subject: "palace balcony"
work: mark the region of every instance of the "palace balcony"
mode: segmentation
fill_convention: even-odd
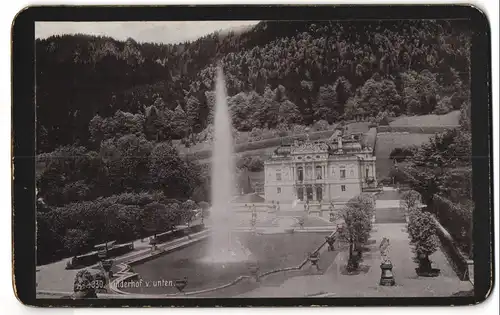
[[[305,179],[303,180],[296,180],[295,183],[296,185],[313,184],[325,184],[326,182],[326,180],[324,179]]]

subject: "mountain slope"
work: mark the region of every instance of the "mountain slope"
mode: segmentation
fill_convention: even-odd
[[[236,114],[246,118],[249,111],[257,115],[248,118],[256,123],[235,128],[246,130],[265,127],[260,121],[270,119],[266,113],[283,106],[301,116],[293,121],[309,124],[316,120],[336,121],[352,115],[374,116],[385,111],[390,115],[411,114],[427,114],[436,110],[443,112],[459,108],[464,98],[459,92],[468,89],[470,36],[463,22],[422,21],[376,22],[301,22],[262,22],[247,30],[222,34],[215,33],[191,42],[173,45],[139,44],[133,40],[117,41],[111,38],[81,35],[52,37],[36,41],[38,152],[48,152],[60,145],[77,143],[86,146],[91,145],[88,124],[95,115],[110,117],[117,111],[146,114],[146,108],[154,104],[162,117],[169,116],[163,112],[180,107],[191,120],[184,122],[193,127],[192,132],[199,132],[209,125],[213,103],[213,93],[215,66],[220,62],[226,75],[229,96],[239,95],[231,104]],[[270,122],[270,128],[281,122]]]

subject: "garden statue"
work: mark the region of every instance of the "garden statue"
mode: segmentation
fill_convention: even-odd
[[[384,237],[380,244],[379,249],[381,254],[382,262],[384,263],[389,261],[388,255],[388,251],[390,243],[389,244],[389,239],[388,239]]]
[[[302,217],[298,219],[298,222],[301,229],[303,229],[304,225],[304,223],[305,219]]]
[[[393,265],[392,264],[388,256],[388,249],[390,244],[388,239],[384,237],[379,247],[382,259],[382,262],[380,266],[381,268],[381,276],[379,284],[385,286],[394,286],[395,284],[394,276],[392,272]]]
[[[247,265],[248,268],[252,277],[253,277],[256,282],[260,282],[259,274],[258,273],[260,268],[258,262],[254,261],[250,261]]]
[[[111,259],[107,259],[109,260],[101,260],[100,262],[100,266],[104,272],[107,277],[108,275],[108,278],[111,278],[113,274],[112,273],[111,269],[113,265],[114,261]]]
[[[150,237],[150,241],[149,243],[151,246],[151,252],[152,254],[155,250],[156,252],[157,246],[157,242],[158,244],[156,237]]]
[[[328,245],[328,251],[334,251],[334,249],[335,237],[333,236],[326,236],[325,238]]]
[[[316,251],[308,254],[308,259],[311,263],[312,266],[316,267],[317,271],[320,271],[319,265],[318,264],[320,256],[319,252]]]

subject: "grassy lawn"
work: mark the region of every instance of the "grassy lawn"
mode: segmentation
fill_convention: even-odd
[[[438,115],[430,114],[432,115],[412,116],[403,116],[396,119],[390,122],[390,126],[399,126],[422,127],[427,127],[450,126],[454,126],[459,125],[460,111],[453,111],[449,113],[444,115]]]
[[[167,281],[188,277],[188,285],[184,291],[192,291],[224,284],[232,281],[241,275],[250,275],[247,266],[244,262],[223,265],[206,263],[200,261],[207,253],[208,243],[204,241],[134,267],[134,271],[138,273],[144,281],[163,280]],[[257,235],[242,233],[240,237],[241,242],[253,253],[259,262],[260,268],[260,273],[272,270],[281,267],[289,267],[299,265],[306,257],[308,252],[314,250],[324,242],[325,236],[329,233],[301,233],[291,234]],[[132,288],[122,289],[130,292],[155,294],[166,293],[177,293],[177,288],[168,286]]]

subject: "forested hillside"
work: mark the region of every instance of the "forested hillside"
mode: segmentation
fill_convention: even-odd
[[[173,45],[139,43],[131,39],[121,42],[111,38],[82,35],[56,36],[36,41],[37,175],[37,238],[38,264],[83,252],[96,244],[113,239],[122,241],[171,228],[174,223],[189,221],[190,210],[199,206],[193,202],[210,201],[210,176],[207,167],[180,155],[172,140],[180,140],[187,146],[212,139],[211,120],[215,97],[213,91],[216,66],[221,64],[226,77],[229,104],[233,119],[235,138],[241,146],[250,141],[268,139],[268,143],[252,143],[254,149],[269,149],[268,144],[279,145],[277,136],[302,135],[308,130],[329,132],[336,126],[343,126],[346,119],[361,118],[373,124],[388,124],[389,116],[440,114],[469,106],[470,35],[462,22],[410,21],[368,22],[262,22],[242,33],[212,34],[192,42]],[[260,171],[263,166],[261,158],[248,156],[237,161],[238,175]],[[148,222],[158,222],[151,228]]]
[[[140,44],[131,39],[121,42],[110,38],[81,35],[52,37],[36,41],[38,152],[49,152],[59,146],[76,144],[95,149],[99,148],[101,139],[110,130],[102,130],[99,123],[121,111],[131,120],[132,132],[139,132],[152,141],[183,138],[192,132],[200,132],[210,124],[210,114],[214,99],[213,94],[215,67],[218,62],[223,66],[236,128],[241,131],[267,127],[274,128],[281,124],[310,124],[314,121],[325,120],[333,122],[359,114],[369,117],[385,111],[390,115],[440,113],[459,108],[464,99],[463,92],[468,89],[470,49],[469,35],[461,22],[409,21],[373,22],[262,22],[243,34],[209,35],[194,42],[174,45]]]

